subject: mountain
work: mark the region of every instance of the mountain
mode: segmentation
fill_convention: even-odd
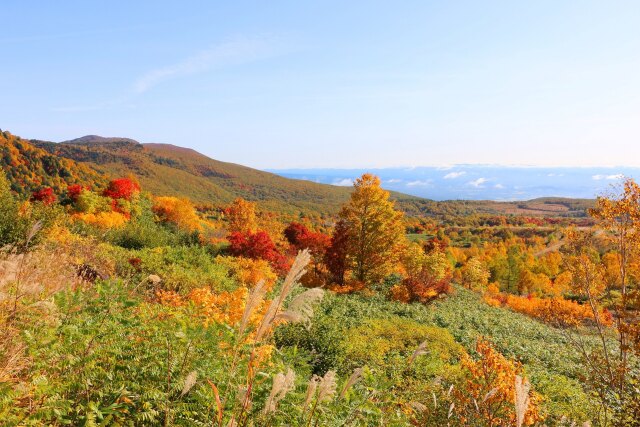
[[[187,197],[198,203],[226,204],[239,197],[260,202],[266,209],[284,212],[298,212],[335,213],[340,205],[348,199],[351,189],[287,178],[274,174],[231,163],[218,161],[207,157],[191,149],[167,144],[142,144],[129,138],[108,138],[91,135],[65,142],[31,141],[36,147],[59,157],[79,162],[112,177],[133,174],[138,178],[143,188],[157,195],[170,195]]]
[[[0,147],[2,151],[2,165],[15,191],[26,194],[43,186],[50,186],[60,193],[68,184],[80,183],[97,188],[103,187],[109,178],[132,175],[137,177],[143,188],[157,195],[170,195],[190,198],[197,203],[219,205],[228,203],[238,197],[259,202],[265,209],[294,214],[335,214],[351,193],[351,187],[324,184],[298,179],[293,179],[235,164],[212,159],[191,149],[168,144],[142,144],[132,139],[91,135],[59,143],[18,138],[6,131],[0,133]],[[410,215],[423,215],[441,218],[466,216],[476,214],[550,216],[584,216],[587,208],[593,205],[593,200],[557,198],[540,198],[528,201],[508,202],[456,200],[440,202],[392,191],[392,197],[400,208]]]
[[[88,165],[81,164],[73,160],[58,156],[33,144],[29,141],[14,135],[7,131],[0,131],[0,165],[5,173],[14,191],[25,196],[42,187],[51,187],[57,192],[64,190],[68,185],[80,183],[99,188],[106,184],[106,177]]]

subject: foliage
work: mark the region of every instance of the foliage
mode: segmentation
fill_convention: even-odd
[[[474,257],[467,261],[467,262],[461,271],[461,283],[469,289],[482,290],[487,287],[490,276],[490,273],[479,258]]]
[[[281,272],[285,270],[287,266],[287,260],[277,249],[275,245],[267,233],[263,231],[259,231],[255,233],[248,233],[234,232],[229,235],[228,239],[230,244],[229,249],[230,254],[234,256],[240,256],[255,259],[262,259],[270,263],[276,271]]]
[[[256,204],[245,200],[241,198],[236,198],[224,211],[228,221],[228,229],[229,233],[255,233],[257,229],[256,210]]]
[[[393,202],[389,201],[389,193],[380,187],[380,178],[370,174],[365,174],[354,182],[354,189],[350,201],[342,207],[338,217],[345,223],[347,236],[347,261],[355,279],[368,284],[377,283],[393,271],[398,259],[399,250],[404,241],[404,228],[401,223],[402,213],[395,210]]]
[[[339,220],[335,225],[328,248],[326,250],[323,260],[327,267],[330,273],[330,282],[335,283],[341,286],[345,284],[345,277],[348,267],[347,263],[348,243],[349,238],[347,224],[344,220]]]
[[[104,185],[104,177],[85,165],[76,162],[58,155],[54,148],[53,152],[47,152],[32,142],[13,135],[9,131],[0,131],[0,167],[8,180],[12,191],[25,198],[30,196],[32,192],[48,187],[53,189],[53,193],[60,194],[68,185],[84,183],[97,187]]]
[[[505,305],[513,310],[555,325],[563,327],[572,326],[576,326],[583,323],[591,323],[595,321],[593,310],[588,305],[582,304],[560,297],[541,298],[530,295],[525,297],[506,294],[493,294],[488,293],[484,298],[488,303],[496,306]],[[602,324],[609,326],[612,325],[612,318],[609,312],[605,310],[602,310],[596,314],[600,317]]]
[[[401,283],[394,285],[390,290],[392,298],[399,301],[408,302],[412,302],[416,301],[426,303],[441,295],[451,292],[450,279],[451,281],[451,265],[443,252],[437,251],[433,251],[427,254],[419,245],[414,243],[409,245],[405,250],[402,258],[402,262],[406,276]]]
[[[17,243],[23,237],[26,230],[26,225],[20,216],[19,207],[18,203],[15,199],[11,192],[9,183],[4,174],[0,173],[0,246]]]
[[[517,403],[515,408],[512,400],[516,392],[516,376],[522,376],[522,367],[517,363],[511,362],[495,350],[487,340],[479,339],[475,348],[478,358],[474,359],[467,355],[463,355],[462,366],[464,381],[459,387],[454,388],[453,399],[455,407],[452,414],[459,423],[465,425],[484,425],[488,426],[507,425],[532,425],[542,420],[538,408],[540,396],[535,392],[525,398],[528,403],[522,410],[523,414],[522,421],[517,422]],[[528,381],[524,377],[523,382]]]
[[[175,197],[156,197],[154,200],[153,211],[159,216],[162,221],[174,224],[180,229],[185,230],[190,232],[202,230],[202,225],[193,205],[189,200],[184,198],[180,199]]]
[[[140,192],[140,185],[131,178],[119,178],[110,181],[107,186],[103,193],[104,196],[109,197],[113,199],[123,199],[129,201],[131,201],[134,196]]]
[[[45,187],[32,193],[30,200],[34,202],[40,202],[47,206],[51,205],[56,202],[57,198],[53,191],[52,187]]]

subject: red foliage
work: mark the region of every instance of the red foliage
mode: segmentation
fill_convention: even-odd
[[[85,187],[79,184],[74,184],[67,187],[67,196],[71,201],[76,202],[81,193],[85,190]]]
[[[328,247],[325,252],[324,261],[332,277],[331,278],[333,282],[339,285],[344,285],[345,281],[345,276],[347,269],[348,230],[346,225],[343,221],[339,221],[336,225]]]
[[[285,272],[288,268],[287,260],[278,250],[268,234],[262,230],[255,233],[249,233],[233,232],[227,238],[230,243],[229,252],[234,256],[240,256],[253,259],[263,259],[270,263],[273,268],[280,273]]]
[[[104,195],[113,199],[120,199],[131,200],[133,195],[140,192],[140,188],[139,184],[135,182],[128,178],[118,178],[120,179],[115,179],[109,182],[107,189],[103,193]]]
[[[284,231],[284,234],[289,243],[297,250],[309,249],[310,252],[315,256],[322,256],[328,247],[329,247],[331,238],[325,234],[311,231],[304,225],[293,221]]]
[[[128,262],[136,271],[140,272],[141,270],[141,266],[142,262],[141,258],[135,257],[133,257],[128,259]]]
[[[409,294],[409,301],[416,301],[426,303],[438,297],[439,295],[451,293],[453,289],[450,283],[450,279],[449,277],[439,280],[435,280],[432,278],[422,274],[421,276],[409,278],[405,278],[402,283],[406,288]]]
[[[31,201],[36,201],[41,202],[45,205],[50,205],[54,203],[57,199],[56,195],[53,193],[53,189],[51,187],[47,187],[33,192],[31,197]]]
[[[297,222],[291,222],[284,231],[284,235],[289,243],[294,246],[298,247],[302,239],[310,233],[310,230],[304,225]]]

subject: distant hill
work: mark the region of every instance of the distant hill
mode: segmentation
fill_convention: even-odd
[[[340,205],[348,199],[351,189],[286,178],[270,173],[231,163],[211,159],[191,149],[165,144],[142,144],[129,138],[108,138],[92,135],[60,143],[41,141],[32,141],[35,146],[57,156],[85,164],[110,176],[125,176],[131,173],[138,178],[143,188],[155,194],[185,196],[199,203],[226,204],[239,197],[260,202],[267,209],[278,211],[297,212],[335,213]]]
[[[237,197],[260,202],[265,209],[281,212],[298,213],[335,214],[351,193],[350,187],[321,184],[299,179],[293,179],[235,164],[212,159],[191,149],[168,144],[142,144],[130,138],[109,138],[93,135],[59,143],[46,141],[21,139],[5,131],[0,133],[0,147],[2,151],[2,166],[8,176],[15,191],[25,194],[43,186],[50,186],[61,192],[68,184],[81,183],[98,188],[103,187],[109,178],[133,174],[139,179],[144,189],[158,195],[170,195],[187,197],[198,203],[219,205],[228,203]],[[474,201],[435,201],[392,191],[392,197],[400,208],[410,215],[423,215],[441,218],[479,214],[502,215],[559,216],[584,216],[586,209],[594,204],[592,200],[581,199],[547,198],[516,202]]]
[[[106,184],[106,176],[85,164],[81,164],[73,160],[58,156],[33,144],[29,141],[16,136],[7,131],[0,131],[0,164],[14,191],[25,196],[42,187],[51,187],[57,192],[63,191],[68,185],[80,183],[99,188]]]

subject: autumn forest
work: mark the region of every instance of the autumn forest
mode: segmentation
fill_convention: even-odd
[[[509,203],[436,202],[385,191],[378,176],[365,173],[348,188],[302,182],[215,161],[178,147],[147,146],[128,140],[86,139],[60,145],[23,139],[5,131],[0,134],[0,248],[0,424],[10,426],[45,425],[328,426],[635,426],[640,410],[640,186],[630,178],[609,194],[594,194],[594,200],[548,199],[522,206],[517,213]]]

